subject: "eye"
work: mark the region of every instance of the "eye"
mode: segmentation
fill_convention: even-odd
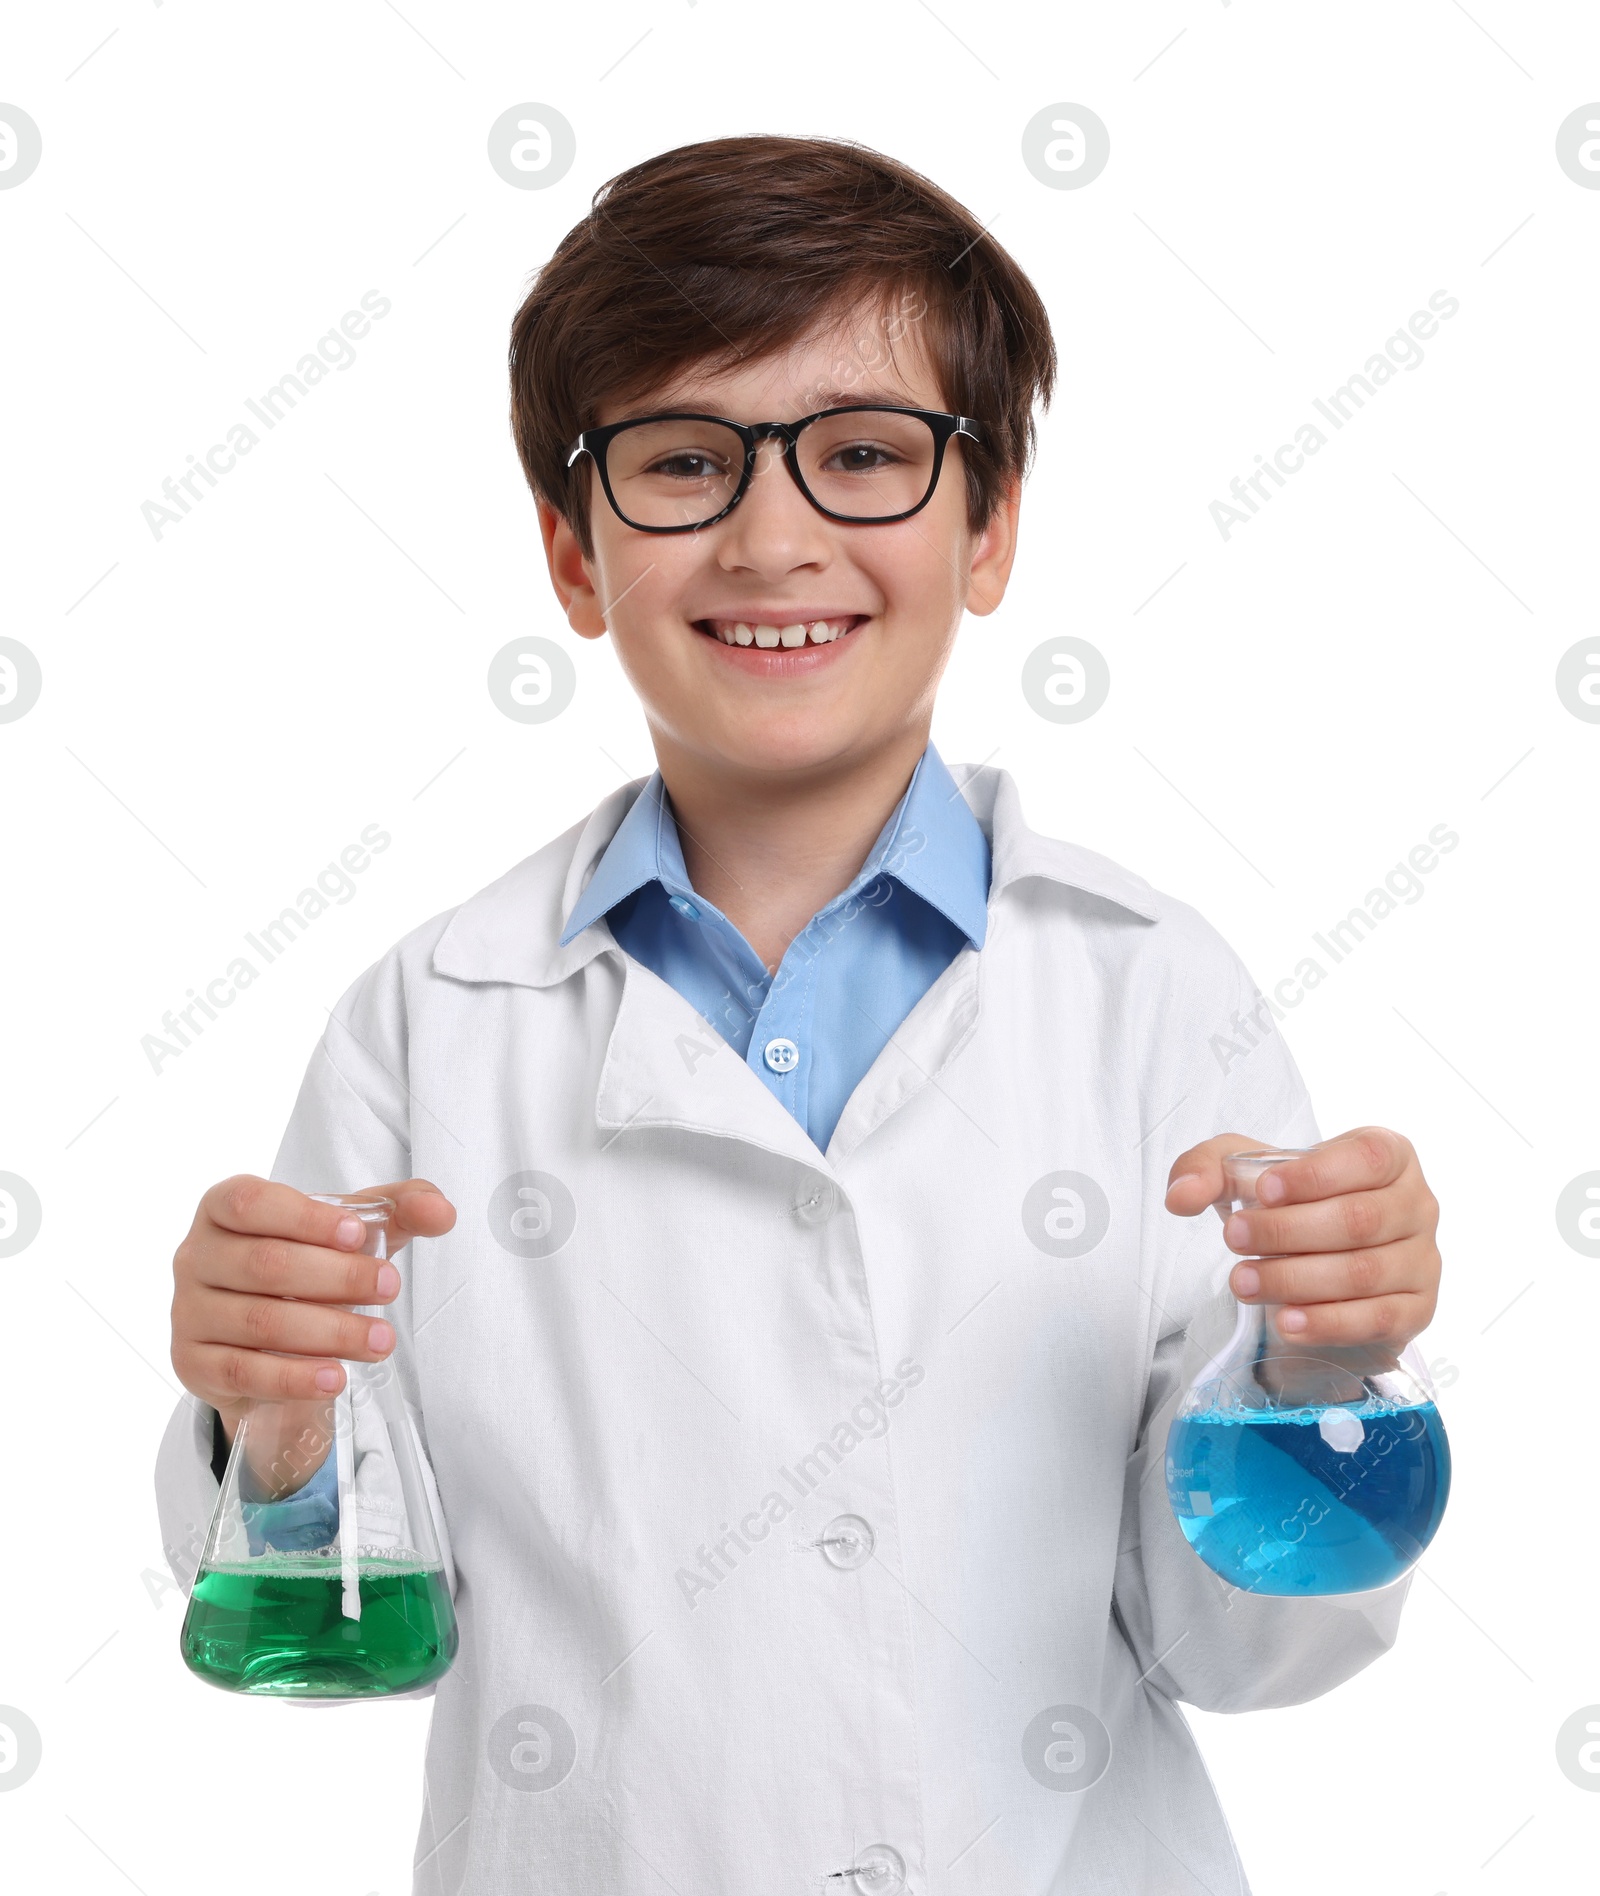
[[[723,463],[704,453],[685,450],[660,457],[649,465],[646,472],[663,474],[671,478],[689,480],[702,480],[723,475],[728,471]]]
[[[857,442],[834,448],[824,465],[842,473],[873,472],[898,463],[899,458],[893,451],[877,443]]]

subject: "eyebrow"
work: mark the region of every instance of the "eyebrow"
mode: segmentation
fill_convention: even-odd
[[[895,407],[920,407],[924,405],[912,399],[904,392],[869,389],[848,390],[828,389],[814,397],[819,409],[860,405]]]

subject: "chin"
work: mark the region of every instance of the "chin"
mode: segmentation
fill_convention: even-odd
[[[760,777],[799,775],[825,769],[872,746],[870,741],[863,745],[864,732],[851,720],[820,720],[775,717],[745,723],[705,748],[714,750],[723,764]]]

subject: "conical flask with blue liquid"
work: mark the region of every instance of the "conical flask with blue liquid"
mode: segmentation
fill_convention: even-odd
[[[221,1689],[263,1696],[317,1700],[360,1699],[416,1691],[447,1672],[458,1648],[458,1629],[441,1553],[439,1502],[431,1468],[391,1359],[375,1364],[344,1361],[345,1385],[339,1396],[312,1401],[258,1401],[247,1411],[235,1434],[181,1634],[182,1657],[194,1673]],[[365,1226],[364,1255],[385,1258],[392,1200],[311,1194],[352,1212]]]
[[[1414,1345],[1398,1353],[1377,1347],[1323,1349],[1313,1356],[1283,1337],[1275,1326],[1276,1305],[1240,1305],[1233,1337],[1190,1383],[1169,1428],[1166,1463],[1169,1502],[1191,1548],[1216,1574],[1243,1591],[1289,1597],[1356,1593],[1388,1585],[1413,1567],[1437,1531],[1450,1490],[1451,1453],[1426,1370]],[[1244,1152],[1224,1160],[1227,1211],[1254,1208],[1256,1180],[1272,1163],[1306,1155],[1300,1150]]]

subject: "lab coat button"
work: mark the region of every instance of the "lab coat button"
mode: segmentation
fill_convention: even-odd
[[[851,1873],[855,1889],[867,1896],[892,1896],[906,1888],[906,1865],[900,1853],[887,1844],[877,1843],[856,1852]]]
[[[668,897],[669,906],[686,919],[692,921],[700,920],[700,911],[689,899],[677,894]]]
[[[869,1523],[859,1516],[843,1515],[834,1519],[823,1531],[820,1544],[825,1558],[834,1566],[842,1570],[854,1570],[864,1565],[872,1556],[876,1538]],[[889,1884],[882,1887],[899,1888],[898,1884]]]
[[[764,1047],[763,1056],[765,1063],[772,1072],[781,1074],[791,1072],[797,1064],[800,1056],[797,1044],[791,1039],[779,1036],[769,1040]]]
[[[794,1205],[795,1216],[806,1224],[819,1225],[827,1222],[838,1210],[838,1193],[827,1179],[816,1179],[810,1191]]]

